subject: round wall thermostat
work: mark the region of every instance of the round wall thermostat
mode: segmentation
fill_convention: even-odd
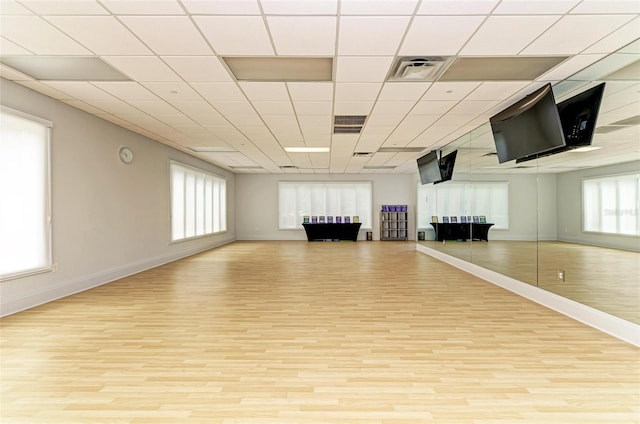
[[[119,149],[119,157],[122,162],[126,164],[130,164],[133,160],[134,157],[133,152],[129,147],[125,146],[124,146]]]

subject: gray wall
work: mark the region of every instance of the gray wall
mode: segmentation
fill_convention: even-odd
[[[406,204],[409,208],[409,239],[415,239],[415,220],[416,176],[412,174],[305,174],[236,174],[237,192],[237,238],[243,240],[306,240],[305,230],[278,230],[278,181],[371,181],[373,188],[373,238],[379,240],[379,213],[382,204]],[[366,238],[366,231],[360,230],[359,239]]]
[[[0,80],[1,105],[49,120],[53,122],[51,149],[52,176],[53,258],[57,271],[0,282],[0,314],[5,315],[79,291],[234,240],[236,236],[235,223],[235,175],[205,162],[69,106],[61,102],[5,80]],[[169,160],[175,160],[210,171],[227,178],[228,229],[226,233],[170,244],[169,185]],[[133,148],[136,157],[131,165],[124,165],[118,160],[117,151],[122,144]]]
[[[636,172],[640,171],[640,161],[634,161],[614,165],[587,169],[560,174],[558,178],[558,239],[564,241],[630,250],[640,251],[640,238],[632,236],[622,236],[582,232],[582,179],[589,177],[605,176]]]

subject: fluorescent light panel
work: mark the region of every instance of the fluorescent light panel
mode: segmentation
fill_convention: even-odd
[[[37,56],[0,56],[0,63],[10,67],[37,80],[48,81],[132,81],[125,75],[97,57],[71,56]]]
[[[296,82],[305,81],[309,82],[324,81],[332,81],[333,71],[333,58],[313,58],[299,57],[295,58],[287,57],[224,57],[223,59],[232,73],[238,81],[279,81]]]

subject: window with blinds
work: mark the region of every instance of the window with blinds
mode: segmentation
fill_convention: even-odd
[[[640,235],[640,218],[639,214],[640,196],[640,173],[586,179],[582,181],[583,203],[583,230],[587,232],[593,232],[626,235]]]
[[[49,142],[51,123],[37,118],[31,119],[18,112],[14,114],[3,108],[0,112],[0,280],[8,279],[50,270],[52,266],[51,239]]]
[[[372,229],[372,182],[279,182],[278,186],[279,194],[279,229],[302,229],[303,216],[358,216],[361,224],[361,229]]]
[[[226,231],[226,180],[211,173],[175,162],[170,162],[171,191],[171,241],[177,241]]]

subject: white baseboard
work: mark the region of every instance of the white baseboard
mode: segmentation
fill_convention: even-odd
[[[498,286],[510,291],[601,331],[636,346],[640,347],[640,325],[635,324],[617,317],[542,289],[457,258],[416,243],[416,250],[429,255]]]
[[[22,294],[14,299],[2,299],[0,306],[0,318],[56,300],[77,293],[94,288],[137,273],[215,248],[234,241],[236,239],[229,239],[194,249],[187,250],[176,253],[149,258],[129,263],[94,273],[79,276],[72,279],[48,285],[42,290],[36,290]]]

